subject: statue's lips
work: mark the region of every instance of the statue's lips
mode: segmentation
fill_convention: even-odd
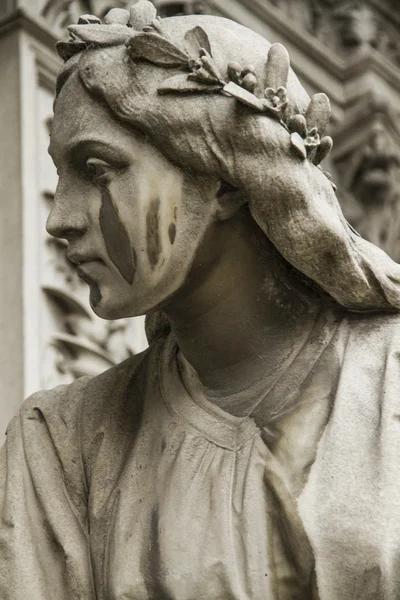
[[[97,257],[75,253],[69,253],[68,256],[69,260],[77,265],[77,273],[79,277],[87,283],[93,283],[97,279],[96,275],[100,277],[99,268],[105,267],[105,262],[101,259]]]
[[[102,272],[105,265],[104,261],[98,259],[96,260],[92,260],[80,262],[77,267],[77,273],[79,277],[88,284],[92,284],[101,279],[103,274]]]
[[[104,265],[104,261],[97,256],[91,255],[86,255],[73,252],[67,255],[69,260],[79,266],[84,265],[86,265],[90,263],[103,263]]]

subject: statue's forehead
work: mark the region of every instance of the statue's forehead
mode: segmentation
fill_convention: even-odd
[[[74,144],[80,142],[96,140],[108,144],[118,144],[123,146],[132,145],[134,134],[132,130],[119,122],[105,105],[90,96],[80,80],[78,72],[74,72],[68,79],[56,100],[49,152],[57,159],[61,161],[63,152]]]
[[[73,129],[82,125],[85,121],[88,122],[93,118],[93,111],[96,113],[104,107],[95,102],[85,89],[80,79],[77,70],[68,78],[60,92],[55,103],[54,110],[54,116],[52,134],[61,130],[68,129]]]

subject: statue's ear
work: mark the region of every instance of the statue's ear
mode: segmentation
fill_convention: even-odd
[[[233,216],[246,202],[239,188],[236,187],[224,180],[222,180],[218,191],[216,195],[218,202],[218,206],[217,217],[221,220],[227,220]]]

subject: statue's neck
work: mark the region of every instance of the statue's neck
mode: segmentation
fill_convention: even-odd
[[[203,385],[210,390],[210,395],[222,396],[232,394],[245,388],[262,377],[268,380],[285,361],[289,361],[305,341],[321,308],[321,301],[311,293],[292,287],[278,265],[281,259],[265,236],[246,212],[222,224],[218,233],[218,253],[209,260],[211,253],[215,252],[215,245],[212,240],[205,240],[185,288],[169,302],[164,311],[170,320],[179,345],[185,357],[197,372]]]

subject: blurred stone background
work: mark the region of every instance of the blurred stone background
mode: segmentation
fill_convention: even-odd
[[[110,8],[130,6],[134,1],[102,0],[0,0],[0,186],[1,196],[0,229],[0,436],[23,399],[34,391],[70,381],[84,374],[96,374],[146,347],[142,318],[107,323],[95,317],[88,306],[86,285],[80,282],[65,255],[65,245],[46,234],[45,223],[56,185],[56,172],[47,153],[55,80],[60,64],[54,48],[56,40],[66,37],[66,25],[76,22],[81,14],[89,13],[102,17]],[[347,218],[362,235],[383,248],[396,260],[400,258],[400,0],[153,0],[162,16],[193,13],[213,14],[236,20],[263,35],[272,42],[282,42],[290,53],[292,65],[310,94],[322,91],[329,95],[332,105],[332,119],[329,132],[336,142],[327,167],[338,186],[338,196]]]

